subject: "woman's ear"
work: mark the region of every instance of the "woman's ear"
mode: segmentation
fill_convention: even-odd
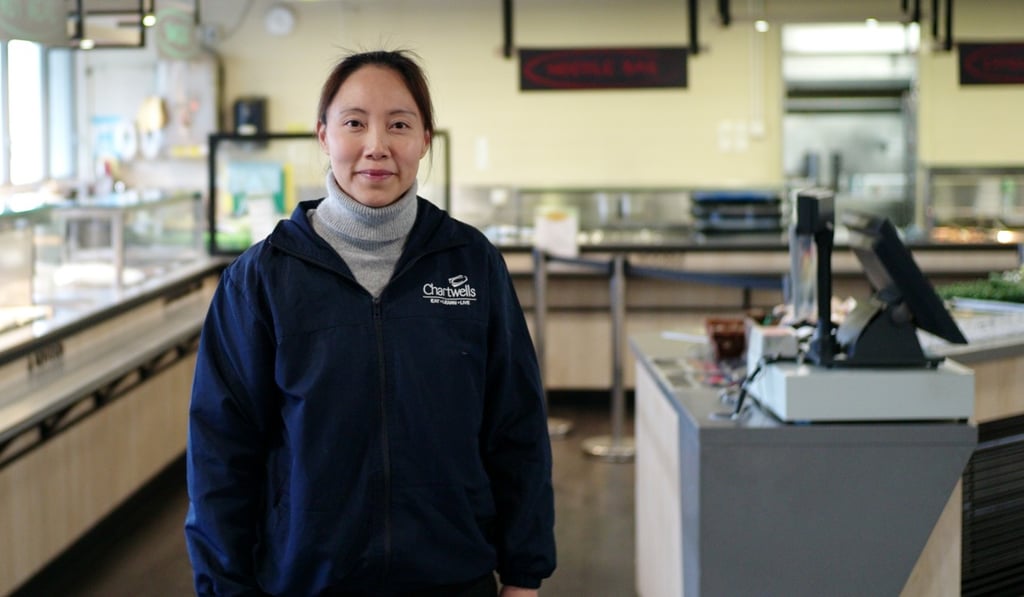
[[[326,141],[326,124],[322,121],[318,120],[316,126],[316,133],[321,149],[325,154],[329,154]]]
[[[432,137],[430,132],[425,131],[424,134],[425,141],[423,149],[421,153],[421,159],[427,155],[430,150],[431,146],[431,141]]]

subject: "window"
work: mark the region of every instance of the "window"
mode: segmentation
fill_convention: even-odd
[[[17,185],[41,181],[44,176],[43,111],[42,46],[31,42],[16,40],[8,42],[8,88],[10,147],[10,183]]]
[[[0,187],[9,181],[8,120],[7,98],[9,94],[9,89],[7,73],[7,44],[0,42]]]
[[[4,116],[0,121],[0,133],[3,139],[0,151],[2,183],[6,185],[32,185],[50,178],[69,178],[74,175],[73,53],[67,48],[47,48],[37,43],[19,40],[13,40],[3,44],[1,51],[3,81],[0,108]]]
[[[68,179],[73,177],[76,171],[75,162],[74,89],[74,51],[68,48],[51,48],[48,52],[48,85],[47,89],[49,113],[48,118],[48,131],[49,177],[56,179]]]

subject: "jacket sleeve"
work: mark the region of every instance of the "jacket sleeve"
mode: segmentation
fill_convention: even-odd
[[[190,406],[187,449],[187,483],[190,503],[185,525],[186,544],[193,567],[196,595],[260,595],[254,571],[254,551],[259,540],[262,520],[268,421],[272,420],[274,343],[270,329],[255,313],[245,293],[231,278],[232,267],[223,274],[202,328]]]
[[[556,564],[554,530],[554,502],[551,475],[551,452],[541,378],[536,355],[523,313],[504,262],[497,250],[491,249],[491,311],[488,336],[487,391],[482,452],[491,482],[497,510],[498,573],[503,584],[536,589],[543,579],[551,576]]]

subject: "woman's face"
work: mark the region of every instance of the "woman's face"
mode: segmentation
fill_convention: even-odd
[[[411,187],[416,177],[420,160],[427,152],[430,140],[413,97],[398,74],[391,69],[370,65],[353,72],[339,88],[327,110],[325,123],[317,123],[317,133],[322,149],[329,157],[334,176],[340,188],[353,199],[370,207],[383,207],[396,201]]]

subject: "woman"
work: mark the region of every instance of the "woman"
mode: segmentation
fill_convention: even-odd
[[[326,198],[303,203],[264,240],[254,245],[224,271],[202,331],[190,410],[188,472],[190,507],[185,527],[197,592],[202,595],[497,595],[496,571],[505,597],[533,595],[555,566],[550,448],[537,363],[525,322],[501,255],[481,234],[417,196],[416,174],[435,127],[426,77],[408,53],[380,51],[350,55],[335,67],[323,85],[318,110],[317,137],[330,162]]]

